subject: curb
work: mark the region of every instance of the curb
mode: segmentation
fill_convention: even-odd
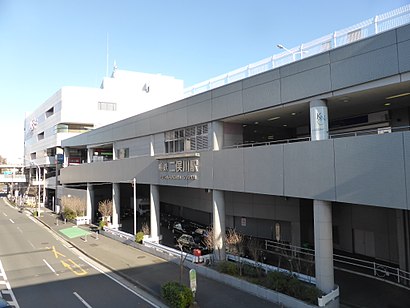
[[[154,297],[158,300],[165,305],[166,305],[163,301],[159,294],[150,288],[142,284],[138,281],[125,274],[124,274],[108,265],[103,262],[97,258],[93,256],[77,245],[71,241],[67,239],[57,232],[50,226],[48,224],[37,217],[33,216],[35,219],[41,223],[55,234],[61,239],[68,243],[77,249],[83,254],[94,261],[110,270],[112,272],[126,280],[146,292],[150,295]],[[100,234],[100,236],[105,236],[101,234]]]

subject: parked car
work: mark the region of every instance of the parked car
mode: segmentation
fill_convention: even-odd
[[[184,234],[191,234],[192,232],[192,230],[188,224],[183,220],[181,221],[176,221],[173,223],[172,232],[173,234],[174,232],[174,237],[178,238],[180,236]]]
[[[200,248],[200,244],[195,241],[193,236],[187,234],[183,234],[177,239],[177,243],[182,246],[182,249],[187,252],[191,253],[193,249],[198,248]]]

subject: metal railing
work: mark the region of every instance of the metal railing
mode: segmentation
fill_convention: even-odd
[[[410,4],[374,17],[344,29],[332,33],[307,43],[301,45],[251,64],[237,69],[233,71],[216,77],[184,89],[184,95],[187,97],[197,94],[252,76],[287,64],[308,57],[363,39],[401,26],[410,22]]]
[[[333,254],[334,266],[339,269],[348,271],[360,275],[364,275],[395,283],[404,287],[409,288],[410,284],[410,272],[404,271],[397,267],[384,263],[381,261],[360,259],[346,255],[337,254]],[[271,253],[288,257],[289,256],[296,259],[305,261],[309,263],[314,262],[315,254],[314,249],[306,248],[269,240],[265,240],[265,251]]]
[[[343,138],[348,137],[353,137],[369,135],[377,135],[390,133],[397,132],[410,131],[410,126],[394,127],[387,127],[383,126],[383,127],[372,129],[360,130],[349,132],[337,133],[329,134],[329,139]],[[261,142],[238,144],[223,147],[224,149],[235,148],[243,148],[252,147],[265,146],[277,144],[283,144],[299,142],[307,141],[311,141],[311,137],[299,137],[297,138],[285,139]]]

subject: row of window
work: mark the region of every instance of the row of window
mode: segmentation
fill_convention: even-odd
[[[194,126],[176,130],[165,132],[165,153],[174,153],[188,151],[195,151],[199,150],[208,149],[209,145],[209,141],[208,132],[209,131],[208,124],[203,124]]]

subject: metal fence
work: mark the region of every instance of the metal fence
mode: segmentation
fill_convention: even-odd
[[[410,272],[403,271],[401,269],[390,264],[384,263],[379,260],[371,260],[361,259],[346,255],[337,254],[333,254],[334,266],[339,269],[348,271],[360,275],[364,275],[395,283],[404,287],[409,288],[410,284]],[[269,240],[265,240],[265,251],[278,255],[286,256],[290,259],[292,258],[299,261],[310,263],[314,262],[315,254],[314,249],[301,247]]]
[[[312,41],[298,46],[246,66],[189,87],[184,90],[185,97],[191,96],[197,94],[261,73],[287,64],[308,57],[363,39],[401,26],[410,22],[410,4],[374,17],[344,29],[334,32]]]

